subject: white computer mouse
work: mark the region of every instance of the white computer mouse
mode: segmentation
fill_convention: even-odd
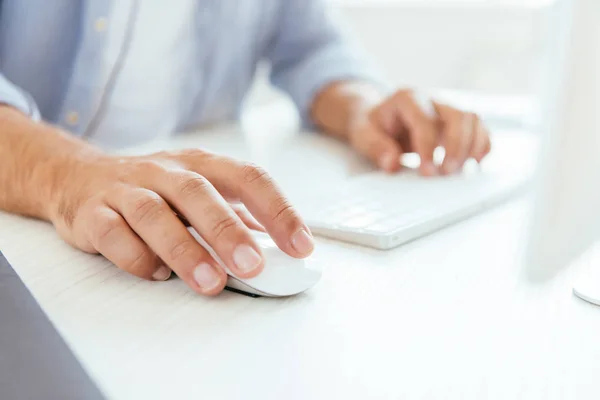
[[[295,295],[303,292],[314,286],[321,278],[322,272],[316,261],[311,257],[304,259],[297,259],[290,256],[280,250],[268,235],[260,232],[253,232],[254,237],[261,249],[265,260],[264,270],[257,277],[246,279],[236,277],[225,265],[203,238],[192,228],[187,228],[202,246],[208,250],[213,257],[226,271],[228,275],[227,286],[246,293],[268,297],[282,297]]]

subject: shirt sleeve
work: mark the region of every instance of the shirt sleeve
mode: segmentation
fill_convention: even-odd
[[[13,84],[0,73],[0,104],[6,104],[19,110],[35,120],[40,120],[40,114],[37,106],[30,95]]]
[[[283,5],[272,45],[269,50],[268,58],[271,63],[271,83],[276,87],[288,93],[299,110],[300,116],[305,126],[313,126],[310,117],[310,108],[314,98],[321,89],[330,83],[343,80],[366,80],[383,85],[372,67],[366,63],[357,48],[353,46],[324,0],[286,0]]]

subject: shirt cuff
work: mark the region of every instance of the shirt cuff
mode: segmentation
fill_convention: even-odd
[[[389,90],[378,75],[369,65],[352,56],[352,52],[343,45],[327,46],[287,72],[287,90],[298,109],[303,127],[309,129],[314,129],[315,127],[310,115],[312,103],[320,90],[332,83],[340,81],[355,80],[370,82],[385,91]]]
[[[32,97],[27,93],[18,88],[1,75],[0,76],[0,104],[5,104],[15,108],[27,115],[34,120],[39,121],[41,117],[39,110]]]

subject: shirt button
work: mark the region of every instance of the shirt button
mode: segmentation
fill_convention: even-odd
[[[66,120],[68,124],[72,126],[76,125],[79,121],[79,114],[73,110],[66,115]]]
[[[106,18],[100,17],[94,22],[94,28],[96,32],[102,32],[106,30],[107,24],[108,22]]]

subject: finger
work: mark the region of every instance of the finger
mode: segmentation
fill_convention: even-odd
[[[484,157],[490,152],[491,148],[491,144],[490,135],[488,131],[484,125],[479,118],[476,118],[474,126],[474,135],[473,144],[470,150],[469,156],[476,160],[477,162],[481,162]]]
[[[156,256],[150,249],[131,229],[121,215],[108,207],[98,207],[92,214],[87,233],[87,239],[94,247],[100,253],[119,268],[129,273],[144,279],[160,281],[166,281],[171,275],[171,270],[160,262]]]
[[[106,200],[109,205],[123,216],[129,225],[146,244],[183,280],[192,288],[199,293],[206,295],[215,295],[222,291],[226,283],[227,276],[225,272],[202,246],[193,237],[166,202],[157,193],[144,189],[123,187],[111,193]]]
[[[266,232],[265,228],[251,215],[243,205],[237,205],[233,204],[231,206],[233,210],[238,216],[241,220],[249,229],[262,232]]]
[[[179,170],[165,171],[146,183],[147,187],[157,193],[184,215],[189,222],[210,246],[230,270],[237,276],[243,278],[250,278],[259,274],[264,269],[264,263],[260,248],[256,243],[247,227],[229,205],[206,178],[192,171]]]
[[[391,173],[399,171],[401,167],[400,159],[403,153],[400,144],[393,138],[387,134],[373,127],[360,133],[362,134],[353,139],[352,146],[358,150],[363,155],[380,168],[385,171]]]
[[[411,91],[399,91],[393,98],[397,105],[399,115],[407,129],[412,146],[415,152],[420,156],[421,162],[420,172],[424,175],[428,176],[437,174],[437,169],[433,161],[433,155],[438,143],[438,128],[435,119],[428,115],[424,109],[419,105]]]
[[[190,167],[203,175],[217,188],[220,193],[225,193],[228,197],[239,198],[256,219],[263,225],[280,249],[293,257],[302,258],[311,254],[314,248],[314,241],[310,231],[297,212],[268,173],[263,169],[253,164],[241,163],[225,158],[216,156],[203,160]]]
[[[460,171],[469,154],[474,138],[474,127],[475,115],[471,113],[464,113],[451,107],[437,103],[436,107],[442,124],[442,142],[445,149],[445,157],[442,166],[442,171],[446,174],[452,174]]]

